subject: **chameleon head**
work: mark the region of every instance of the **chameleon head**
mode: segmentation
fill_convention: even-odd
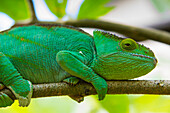
[[[95,31],[94,34],[94,38],[97,50],[97,56],[92,65],[93,70],[107,80],[111,80],[115,79],[119,80],[120,79],[130,79],[134,78],[139,77],[148,73],[155,68],[156,64],[157,64],[157,60],[155,57],[154,53],[148,48],[143,45],[137,43],[132,39],[128,38],[124,39],[108,33],[99,31]]]

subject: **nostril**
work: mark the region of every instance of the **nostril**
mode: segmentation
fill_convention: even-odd
[[[149,52],[145,51],[146,54]]]

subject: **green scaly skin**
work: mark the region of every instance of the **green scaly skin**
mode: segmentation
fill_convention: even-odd
[[[107,92],[107,85],[106,80],[115,80],[130,79],[138,77],[146,74],[152,70],[156,65],[156,59],[152,51],[144,46],[136,43],[133,39],[126,39],[120,38],[116,36],[103,31],[94,31],[94,37],[77,28],[63,26],[43,25],[33,25],[31,26],[26,26],[14,28],[10,30],[0,33],[0,82],[11,90],[19,101],[20,106],[28,106],[30,102],[32,94],[32,84],[37,83],[54,83],[58,82],[63,81],[73,84],[77,83],[79,79],[81,79],[92,84],[96,90],[98,94],[99,100],[103,100]],[[13,99],[2,93],[0,95],[0,107],[4,107],[9,106],[13,103]],[[72,97],[72,98],[76,100],[76,97]]]

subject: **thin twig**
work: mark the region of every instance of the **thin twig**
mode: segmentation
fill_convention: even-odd
[[[33,3],[33,1],[32,0],[28,0],[30,7],[32,18],[32,20],[30,24],[35,23],[39,22],[38,21],[35,13],[35,9]]]
[[[170,80],[123,80],[121,81],[107,81],[108,86],[108,90],[107,94],[145,94],[164,95],[170,95]],[[74,86],[63,82],[61,82],[59,83],[40,84],[33,85],[34,90],[33,91],[33,98],[43,97],[56,96],[70,95],[71,96],[84,96],[93,95],[97,94],[96,91],[92,85],[84,82],[81,82]],[[2,92],[8,94],[11,98],[16,99],[15,97],[9,89],[5,89],[0,92]]]

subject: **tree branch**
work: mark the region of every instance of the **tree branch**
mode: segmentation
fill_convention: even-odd
[[[115,23],[108,22],[97,20],[77,20],[75,21],[67,21],[62,23],[52,22],[39,22],[37,23],[44,24],[54,24],[54,25],[58,24],[71,25],[77,27],[82,27],[93,28],[97,28],[110,31],[116,32],[124,35],[128,37],[130,37],[136,40],[149,39],[155,40],[166,44],[170,44],[170,33],[164,31],[153,29],[144,28],[140,28],[132,26],[126,25]],[[22,24],[21,24],[17,24],[12,27],[23,26]],[[28,24],[29,25],[35,24],[35,22]]]
[[[126,25],[115,23],[111,22],[113,23],[97,20],[78,20],[74,21],[71,21],[65,22],[65,24],[70,25],[72,25],[78,27],[84,27],[93,28],[97,28],[110,31],[117,32],[121,34],[126,35],[128,37],[135,38],[133,39],[139,40],[143,39],[147,38],[145,39],[150,39],[154,40],[168,44],[170,44],[170,33],[163,31],[154,29],[142,28],[135,27],[127,25]]]
[[[170,80],[122,80],[120,81],[107,81],[108,86],[108,90],[107,94],[146,94],[165,95],[170,95]],[[93,95],[97,94],[96,91],[92,85],[84,82],[81,82],[74,86],[68,84],[63,82],[61,82],[59,83],[40,84],[34,84],[33,87],[33,98],[43,97],[56,96],[70,95],[71,96],[84,96]],[[0,92],[2,92],[8,95],[13,99],[17,99],[15,97],[9,89],[4,89]]]

